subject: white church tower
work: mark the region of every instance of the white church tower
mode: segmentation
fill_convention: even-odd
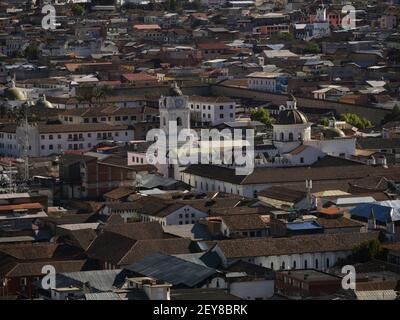
[[[182,92],[175,81],[165,96],[161,96],[159,100],[160,122],[160,129],[165,133],[167,142],[166,151],[167,157],[179,147],[179,145],[175,139],[182,129],[190,129],[190,110],[187,105],[188,97],[183,95]],[[163,173],[164,177],[173,178],[178,178],[179,168],[178,170],[178,165],[170,164],[158,166],[159,173]]]
[[[162,96],[159,100],[160,122],[160,127],[168,136],[170,127],[170,122],[176,122],[178,132],[184,128],[189,129],[190,127],[190,110],[187,105],[188,97],[184,96],[182,92],[174,81],[166,96]]]

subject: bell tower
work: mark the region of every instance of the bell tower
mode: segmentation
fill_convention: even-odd
[[[184,96],[181,90],[175,81],[170,88],[166,96],[161,96],[159,101],[160,121],[160,127],[165,133],[168,138],[170,128],[170,124],[176,123],[177,129],[177,133],[183,129],[190,129],[190,110],[187,105],[188,97]]]
[[[180,144],[177,140],[180,131],[184,129],[190,129],[190,110],[187,105],[188,97],[184,96],[181,90],[178,86],[176,82],[174,82],[165,96],[161,96],[159,100],[160,122],[160,130],[165,134],[166,140],[165,152],[167,160],[168,163],[157,166],[159,172],[163,174],[164,177],[173,178],[178,178],[179,174],[179,165],[170,160],[177,158],[176,157]]]

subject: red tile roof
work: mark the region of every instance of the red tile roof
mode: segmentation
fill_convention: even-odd
[[[157,79],[157,78],[148,74],[144,73],[125,73],[127,74],[122,74],[122,77],[127,80],[130,81],[156,81]]]
[[[136,24],[138,25],[134,25],[133,28],[139,30],[153,30],[157,29],[158,30],[162,28],[157,24]]]
[[[41,204],[39,203],[26,203],[24,204],[8,205],[4,205],[0,206],[0,211],[6,211],[22,209],[41,209],[43,208]]]

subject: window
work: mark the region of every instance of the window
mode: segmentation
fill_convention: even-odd
[[[53,135],[49,135],[49,140],[53,140]]]
[[[26,286],[27,284],[27,279],[25,277],[21,277],[23,278],[20,278],[20,285],[22,286]]]
[[[58,139],[61,139],[61,135],[59,133],[58,135]]]
[[[87,134],[88,138],[91,138],[91,133],[89,133]]]
[[[326,267],[329,268],[330,266],[330,261],[328,257],[326,260]]]
[[[283,260],[281,267],[282,270],[286,269],[285,268],[285,263]]]
[[[284,139],[284,134],[282,131],[280,134],[280,140],[283,141]]]
[[[221,104],[220,109],[220,110],[224,110],[222,109],[224,108]]]
[[[41,139],[44,140],[45,140],[45,135],[41,135]]]
[[[120,121],[121,119],[121,117],[120,116],[116,116],[115,119],[115,121]]]
[[[317,258],[315,261],[315,268],[318,269],[319,267],[319,262]]]
[[[53,150],[53,145],[49,145],[49,150]]]
[[[41,147],[41,150],[44,150],[45,148],[45,146],[43,144]]]
[[[289,134],[289,141],[293,141],[293,134],[291,131]]]
[[[308,262],[306,259],[304,262],[304,269],[307,269],[308,267]]]
[[[296,269],[296,261],[293,261],[293,269]]]
[[[177,124],[177,126],[182,126],[182,120],[179,116],[176,120]]]
[[[300,163],[304,164],[302,163],[304,163],[304,158],[302,156],[300,159]]]
[[[180,220],[183,216],[182,214],[179,214],[179,215]]]
[[[220,114],[220,119],[223,119],[224,118],[224,114]]]
[[[274,268],[274,264],[272,261],[270,264],[270,269],[273,270]]]

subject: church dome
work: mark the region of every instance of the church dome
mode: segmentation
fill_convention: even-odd
[[[346,137],[345,133],[340,129],[331,127],[324,127],[322,132],[325,139],[329,139],[340,138]]]
[[[12,88],[6,88],[4,91],[4,95],[9,101],[13,101],[17,100],[18,101],[25,101],[26,99],[26,97],[24,93],[21,89],[14,87],[10,87]]]
[[[296,109],[287,109],[279,112],[279,114],[277,124],[282,125],[305,124],[309,123],[308,122],[308,120],[305,114],[300,111]]]
[[[54,108],[54,107],[50,101],[49,101],[45,99],[47,98],[43,97],[41,98],[36,102],[35,106],[41,108]]]

